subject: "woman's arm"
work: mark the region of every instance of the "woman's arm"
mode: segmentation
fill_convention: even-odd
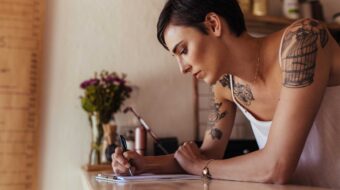
[[[134,174],[149,173],[163,174],[176,173],[186,173],[179,165],[175,159],[173,154],[166,155],[160,156],[143,156],[139,154],[135,151],[127,151],[123,153],[122,149],[119,146],[112,155],[112,169],[115,174],[124,175],[129,175],[129,167]]]
[[[330,69],[328,50],[327,44],[329,35],[326,28],[314,20],[309,20],[305,19],[297,23],[288,29],[285,35],[281,54],[283,78],[283,84],[280,96],[280,100],[276,109],[266,145],[263,149],[249,154],[225,160],[215,160],[209,164],[209,169],[213,178],[241,181],[263,182],[274,183],[286,183],[294,172],[301,154],[311,127],[322,100],[325,89],[327,85]],[[198,160],[195,169],[187,172],[191,173],[200,174],[200,169],[207,162],[204,160]]]
[[[214,108],[209,116],[208,129],[205,134],[204,140],[200,150],[197,149],[203,159],[220,159],[223,157],[231,132],[235,116],[236,108],[233,102],[227,100],[228,98],[228,90],[224,88],[228,86],[228,81],[222,81],[215,85],[213,89],[214,97],[214,103],[213,101]],[[112,163],[112,167],[115,173],[120,174],[128,174],[129,165],[128,160],[133,160],[132,167],[134,173],[155,173],[159,174],[174,173],[185,173],[185,172],[175,159],[174,154],[172,154],[161,156],[142,156],[133,151],[128,151],[123,153],[121,149],[117,148],[112,156],[113,161]],[[189,165],[188,163],[183,165]]]
[[[236,111],[236,105],[231,101],[230,85],[229,76],[225,75],[221,80],[214,85],[213,90],[214,97],[213,104],[213,109],[208,118],[208,127],[205,134],[202,146],[199,148],[193,143],[185,143],[176,151],[175,156],[176,159],[180,165],[186,172],[200,175],[200,173],[203,167],[205,162],[211,159],[222,159],[224,155],[231,133],[235,117]]]
[[[227,97],[229,93],[227,88],[228,81],[223,81],[216,84],[213,88],[214,99],[213,104],[213,109],[209,115],[208,122],[208,127],[204,137],[203,143],[199,151],[201,153],[202,159],[219,159],[223,158],[226,147],[231,133],[234,120],[235,116],[236,108],[235,104],[227,99],[232,97]],[[169,155],[163,156],[152,156],[146,157],[145,171],[155,173],[183,173],[185,172],[175,159],[173,154]]]
[[[236,106],[233,102],[228,100],[232,98],[227,96],[230,95],[231,97],[230,91],[225,88],[230,88],[228,78],[229,80],[229,75],[226,75],[222,78],[226,80],[221,80],[213,86],[213,92],[214,96],[213,105],[213,109],[208,117],[208,126],[204,136],[203,142],[200,148],[201,153],[208,159],[219,159],[223,158],[231,133],[234,122],[236,111]]]

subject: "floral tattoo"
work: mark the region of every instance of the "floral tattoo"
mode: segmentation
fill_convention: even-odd
[[[233,91],[236,97],[247,106],[250,106],[252,101],[255,100],[252,92],[249,85],[245,85],[238,83],[236,83],[234,87]]]
[[[222,103],[215,102],[213,105],[213,112],[209,114],[208,121],[208,125],[211,129],[210,130],[210,134],[213,140],[214,139],[221,139],[221,138],[223,134],[221,130],[215,127],[214,127],[216,123],[217,122],[222,119],[227,115],[227,113],[226,111],[222,112],[220,110]]]
[[[220,140],[221,139],[223,134],[221,130],[217,128],[213,128],[210,130],[210,134],[212,138],[212,139],[216,140],[214,139]]]

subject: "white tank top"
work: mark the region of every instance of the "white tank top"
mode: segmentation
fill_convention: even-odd
[[[294,174],[291,181],[296,184],[336,188],[340,188],[340,86],[336,86],[334,87],[327,87],[319,110],[316,116],[312,127],[308,136],[302,153]],[[267,140],[272,121],[259,121],[241,105],[237,101],[234,96],[233,89],[233,76],[230,75],[230,83],[233,101],[249,121],[250,121],[253,132],[260,149],[264,148]]]

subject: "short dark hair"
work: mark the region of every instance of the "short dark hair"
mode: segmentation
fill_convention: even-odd
[[[168,0],[164,6],[163,10],[160,14],[157,25],[157,37],[160,43],[168,50],[169,50],[165,42],[164,37],[164,32],[166,28],[170,23],[176,25],[191,26],[197,29],[203,33],[208,34],[207,30],[203,23],[207,14],[213,12],[224,18],[233,34],[240,36],[246,29],[244,17],[237,0]]]

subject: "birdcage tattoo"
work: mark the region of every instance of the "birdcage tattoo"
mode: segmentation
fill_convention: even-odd
[[[309,85],[313,82],[314,72],[316,64],[316,59],[318,47],[317,46],[318,32],[311,30],[307,30],[303,28],[299,28],[297,31],[289,33],[284,40],[282,48],[283,50],[287,49],[287,53],[285,53],[286,57],[283,58],[282,63],[283,70],[284,74],[284,85],[288,87],[301,87]]]

